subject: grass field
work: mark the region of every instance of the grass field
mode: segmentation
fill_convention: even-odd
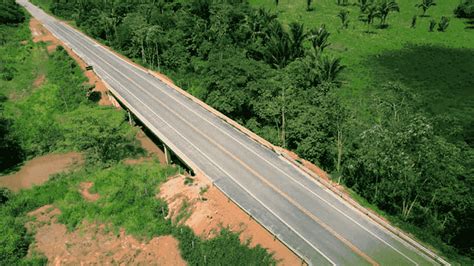
[[[427,17],[418,16],[415,28],[411,28],[412,16],[422,14],[414,5],[420,1],[406,0],[397,0],[400,7],[400,13],[390,13],[388,20],[389,27],[385,29],[378,29],[378,18],[371,27],[371,33],[367,33],[367,25],[358,19],[360,12],[355,0],[349,0],[349,5],[343,7],[336,4],[337,0],[313,0],[313,11],[306,11],[306,0],[280,0],[277,8],[273,0],[249,0],[252,6],[265,8],[277,13],[280,21],[286,24],[297,21],[304,24],[307,30],[324,24],[331,33],[329,50],[331,54],[342,57],[342,61],[347,67],[344,74],[345,82],[340,92],[347,104],[357,108],[357,114],[364,116],[364,107],[370,98],[371,92],[378,89],[381,83],[397,81],[418,92],[427,111],[434,114],[449,114],[461,120],[467,131],[472,132],[474,111],[474,30],[467,20],[454,17],[453,10],[460,1],[437,1],[437,5],[430,8],[427,12]],[[439,21],[441,16],[450,17],[450,24],[446,32],[428,31],[431,18]],[[350,20],[348,29],[341,29],[341,23],[337,15],[342,8],[349,11]]]

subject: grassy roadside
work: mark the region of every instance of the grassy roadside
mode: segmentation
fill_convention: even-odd
[[[8,165],[2,165],[1,172],[13,171],[25,159],[47,153],[59,151],[80,151],[87,155],[87,165],[74,173],[56,175],[43,185],[14,194],[2,188],[0,196],[0,261],[0,265],[45,264],[47,260],[39,254],[28,256],[28,250],[34,239],[32,234],[26,231],[24,224],[30,220],[26,213],[47,204],[55,204],[63,213],[58,219],[72,231],[84,220],[102,223],[111,223],[117,228],[125,228],[127,232],[144,240],[157,236],[170,234],[179,240],[182,257],[191,265],[206,264],[226,265],[233,264],[265,265],[276,264],[270,253],[259,246],[251,248],[248,243],[241,243],[238,234],[224,229],[216,238],[204,240],[195,235],[190,228],[172,223],[166,217],[168,210],[165,202],[155,198],[159,185],[176,172],[176,168],[162,168],[156,161],[134,166],[123,165],[120,161],[125,158],[141,155],[141,151],[135,138],[136,130],[129,126],[124,112],[110,107],[100,107],[87,98],[90,87],[84,85],[85,77],[75,61],[60,47],[49,54],[44,43],[33,43],[28,28],[28,20],[18,25],[0,26],[0,34],[9,38],[0,46],[0,59],[11,70],[11,78],[1,80],[0,93],[4,94],[0,116],[6,123],[1,135],[16,145],[12,151],[18,151],[17,160]],[[88,180],[95,183],[93,190],[101,195],[101,199],[93,203],[85,201],[78,192],[79,182]],[[32,85],[40,72],[46,75],[46,81],[38,87]]]

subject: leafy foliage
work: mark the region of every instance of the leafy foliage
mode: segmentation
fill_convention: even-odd
[[[464,0],[458,5],[454,11],[454,12],[457,17],[464,18],[468,18],[473,19],[474,17],[474,0]]]
[[[449,18],[444,16],[442,18],[441,16],[440,22],[438,24],[438,31],[443,32],[445,32],[447,28],[449,25]]]
[[[472,164],[472,151],[466,146],[457,146],[436,135],[437,128],[432,121],[420,113],[416,113],[417,100],[416,96],[412,95],[404,88],[397,85],[391,85],[383,90],[383,97],[377,97],[377,102],[373,111],[377,121],[372,127],[362,132],[355,141],[357,148],[353,150],[354,154],[349,161],[346,170],[346,184],[351,187],[371,202],[393,215],[397,215],[402,219],[439,235],[447,243],[457,244],[464,248],[469,245],[469,241],[463,236],[457,234],[467,230],[473,230],[469,225],[465,230],[455,224],[462,224],[471,218],[474,208],[472,195],[473,191],[471,170],[465,166]],[[462,162],[466,159],[471,161],[466,165]]]
[[[349,11],[345,9],[341,9],[338,14],[338,16],[341,20],[341,28],[347,29],[349,25]]]
[[[0,6],[0,24],[17,24],[22,22],[25,20],[25,16],[19,5],[13,0],[3,0],[1,5]]]
[[[421,0],[421,3],[414,5],[417,7],[422,9],[422,16],[425,16],[428,9],[433,6],[436,6],[436,4],[435,0]]]

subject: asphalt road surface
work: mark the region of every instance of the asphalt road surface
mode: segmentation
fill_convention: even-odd
[[[202,172],[210,178],[215,185],[255,219],[310,264],[321,265],[423,265],[436,263],[408,244],[341,200],[337,196],[274,152],[256,142],[182,94],[148,73],[128,63],[76,30],[55,19],[25,0],[17,0],[50,31],[72,49],[88,64],[93,66],[95,72],[112,87],[113,92],[146,126],[172,149],[176,154],[196,171]]]

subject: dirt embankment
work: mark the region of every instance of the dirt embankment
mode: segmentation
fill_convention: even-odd
[[[124,229],[114,233],[110,226],[83,222],[78,230],[72,232],[68,232],[66,226],[57,222],[57,216],[60,215],[60,210],[51,205],[46,205],[28,214],[35,217],[35,221],[28,223],[27,227],[31,231],[36,232],[34,250],[43,254],[47,257],[50,264],[55,265],[160,265],[186,265],[179,252],[177,240],[170,236],[155,237],[148,242],[142,242],[129,235],[125,234]]]
[[[160,193],[156,196],[166,200],[169,206],[170,212],[170,218],[174,220],[178,217],[183,217],[182,212],[187,213],[181,221],[193,229],[194,232],[204,238],[212,238],[222,228],[228,228],[236,232],[241,232],[240,238],[243,243],[246,239],[251,239],[251,247],[258,244],[272,252],[281,265],[301,265],[302,261],[284,245],[249,216],[236,205],[232,202],[220,191],[215,187],[213,187],[207,178],[200,175],[193,177],[193,182],[186,176],[179,175],[169,179],[170,180],[160,186]],[[184,184],[186,179],[189,184]]]
[[[37,157],[25,163],[17,173],[0,177],[0,186],[6,187],[14,191],[18,191],[22,189],[30,188],[34,185],[39,185],[48,180],[50,175],[62,172],[74,168],[74,167],[83,163],[83,159],[81,154],[73,152],[63,154],[50,154]]]

